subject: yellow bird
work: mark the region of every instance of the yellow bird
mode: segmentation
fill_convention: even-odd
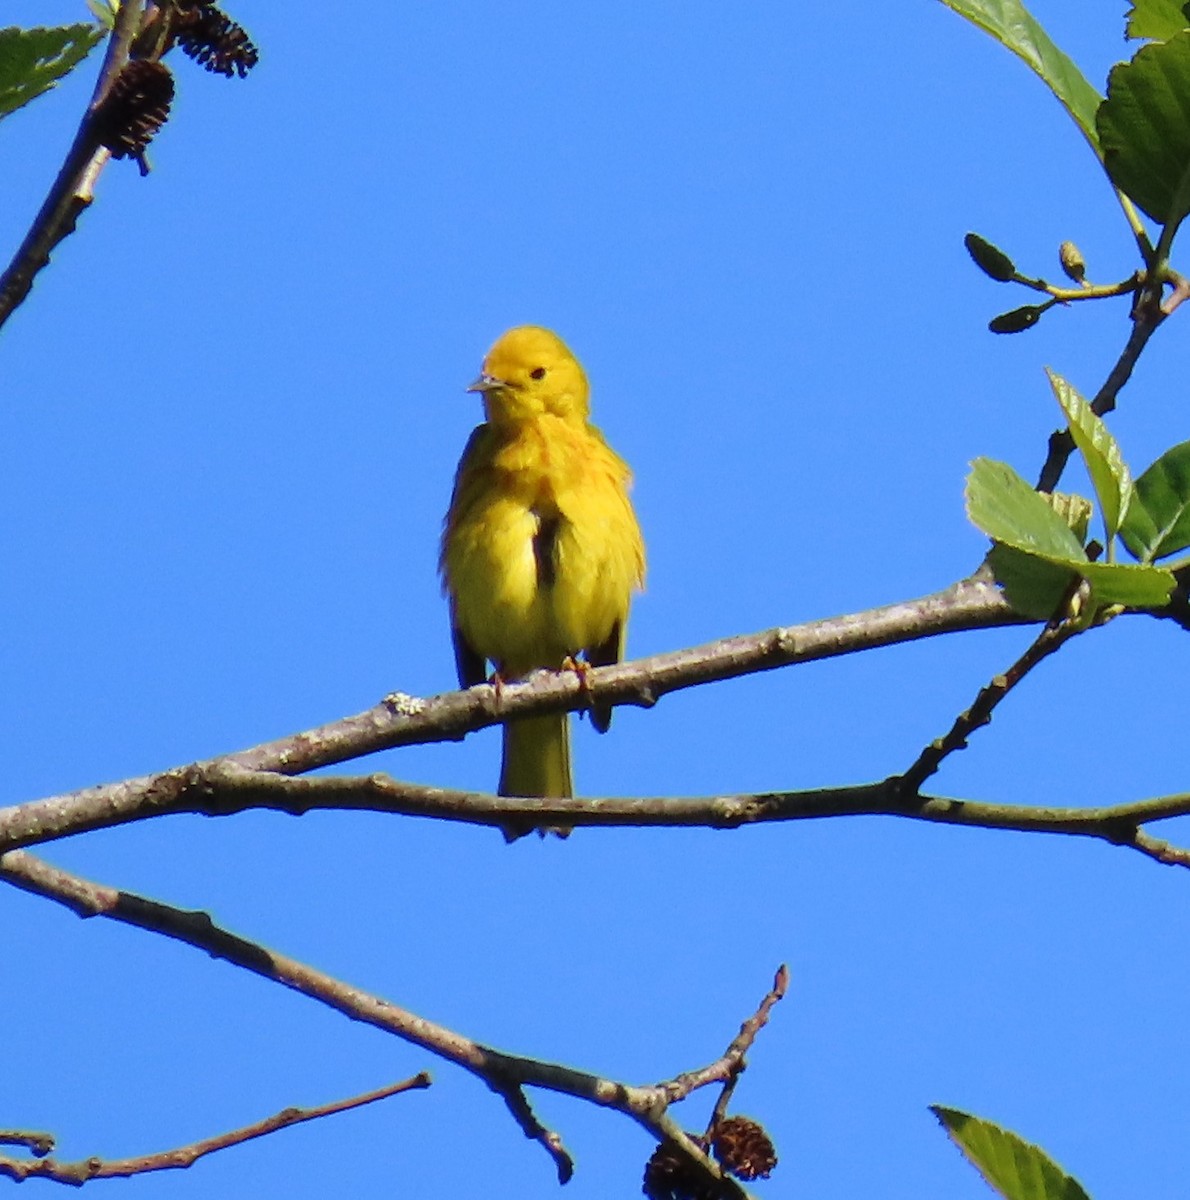
[[[440,570],[449,602],[456,663],[461,687],[484,682],[489,660],[501,681],[517,680],[536,669],[577,666],[580,653],[590,665],[606,665],[622,659],[631,593],[643,585],[645,547],[627,492],[632,473],[589,421],[589,386],[581,365],[558,335],[538,326],[520,326],[501,335],[484,360],[480,377],[467,389],[482,395],[486,420],[473,431],[459,463],[441,545]],[[569,797],[573,795],[568,717],[565,713],[506,722],[499,793],[506,796]],[[611,707],[596,706],[590,714],[597,730],[608,730]]]

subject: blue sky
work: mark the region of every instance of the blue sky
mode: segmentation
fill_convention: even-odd
[[[176,114],[152,148],[153,175],[113,163],[92,207],[2,335],[0,486],[7,571],[0,597],[4,804],[227,752],[366,708],[391,690],[434,695],[455,684],[435,556],[452,473],[479,406],[463,389],[500,331],[527,320],[557,328],[589,369],[597,423],[633,467],[650,573],[629,625],[633,657],[904,599],[941,588],[978,564],[984,544],[962,513],[962,479],[977,454],[1006,460],[1032,478],[1057,417],[1043,365],[1092,394],[1125,340],[1126,301],[1055,311],[1026,336],[993,338],[985,321],[1029,298],[984,279],[962,249],[973,228],[1051,278],[1062,239],[1078,241],[1097,281],[1129,275],[1135,247],[1093,158],[1062,110],[1019,62],[933,0],[897,6],[893,21],[849,2],[813,18],[793,5],[611,0],[588,10],[519,0],[399,6],[379,20],[245,0],[231,10],[261,45],[262,65],[243,83],[212,77],[179,59]],[[984,1196],[925,1108],[934,1101],[992,1117],[1044,1145],[1096,1195],[1181,1196],[1186,1172],[1190,876],[1101,845],[863,818],[736,831],[597,831],[506,847],[493,832],[361,814],[227,818],[172,818],[45,846],[47,859],[89,877],[178,904],[486,1042],[636,1082],[664,1079],[719,1055],[785,960],[793,985],[756,1046],[736,1107],[767,1122],[783,1161],[759,1196]],[[0,891],[6,1040],[0,1124],[52,1128],[66,1157],[142,1154],[431,1068],[433,1089],[230,1151],[179,1175],[127,1182],[126,1196],[554,1196],[552,1168],[481,1085],[414,1049],[177,944],[65,912],[10,889]],[[1030,640],[1022,629],[938,640],[686,691],[645,712],[621,709],[607,738],[576,729],[576,776],[581,793],[682,795],[875,781],[905,767]],[[1183,644],[1174,628],[1133,618],[1078,640],[1036,674],[932,784],[946,794],[1029,803],[1106,803],[1185,789]],[[0,244],[15,248],[53,175],[99,62],[0,128]],[[637,1126],[558,1096],[534,1097],[579,1160],[570,1198],[633,1196],[650,1146]],[[1136,470],[1189,434],[1176,319],[1156,337],[1112,424]],[[1097,85],[1122,54],[1123,4],[1034,2],[1033,10]],[[406,779],[485,790],[495,786],[499,735],[491,730],[457,745],[404,749],[365,764]],[[73,0],[8,0],[6,20],[80,20]]]

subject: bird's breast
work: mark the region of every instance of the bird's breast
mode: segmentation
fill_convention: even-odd
[[[626,471],[596,436],[556,419],[528,426],[494,450],[471,494],[467,510],[451,532],[445,565],[457,619],[471,645],[511,677],[540,666],[558,667],[564,658],[603,642],[627,611],[630,592],[640,577],[639,534],[624,488]]]

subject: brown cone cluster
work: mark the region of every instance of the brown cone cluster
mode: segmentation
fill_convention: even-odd
[[[158,61],[134,60],[127,63],[118,74],[107,96],[95,114],[99,142],[110,150],[114,158],[141,158],[152,139],[168,118],[174,94],[174,80],[169,68]]]
[[[164,47],[158,43],[152,57],[134,57],[143,50],[134,45],[133,56],[118,73],[108,93],[92,118],[98,143],[107,147],[115,158],[135,158],[143,175],[148,172],[145,150],[169,116],[174,94],[172,71],[155,57]],[[231,77],[238,74],[242,79],[259,60],[259,52],[245,31],[214,4],[201,0],[175,0],[165,11],[169,24],[164,50],[173,44],[209,71]]]
[[[229,77],[238,74],[242,79],[259,60],[259,52],[244,29],[228,17],[215,4],[200,3],[181,6],[174,19],[173,32],[176,43],[182,51],[209,71]]]
[[[662,1142],[657,1147],[646,1165],[642,1190],[648,1200],[718,1200],[718,1190],[699,1173],[679,1150],[670,1143]],[[705,1139],[692,1134],[691,1139],[705,1149],[707,1144]]]
[[[724,1171],[746,1181],[768,1178],[778,1161],[772,1141],[760,1123],[748,1117],[735,1116],[722,1118],[707,1137],[689,1135],[696,1144],[711,1151]],[[706,1179],[673,1144],[661,1142],[646,1165],[642,1191],[651,1200],[719,1200],[723,1190]]]
[[[777,1164],[777,1159],[772,1141],[761,1124],[748,1117],[734,1116],[725,1118],[716,1125],[712,1135],[712,1150],[723,1169],[746,1181],[768,1177]]]

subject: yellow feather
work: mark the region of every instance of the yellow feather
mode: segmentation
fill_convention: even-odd
[[[573,792],[568,718],[565,713],[506,722],[503,732],[503,755],[499,794],[509,796],[571,797]]]
[[[631,594],[643,584],[645,548],[628,495],[630,471],[589,421],[589,389],[582,367],[557,335],[534,325],[510,329],[492,348],[472,389],[483,395],[486,421],[473,432],[458,469],[442,542],[440,568],[450,603],[460,681],[465,686],[481,681],[484,661],[492,662],[501,680],[515,680],[538,668],[561,669],[568,658],[603,664],[620,659]],[[556,797],[572,795],[568,719],[563,715],[507,723],[500,794]],[[606,728],[610,712],[592,714],[598,728]]]

